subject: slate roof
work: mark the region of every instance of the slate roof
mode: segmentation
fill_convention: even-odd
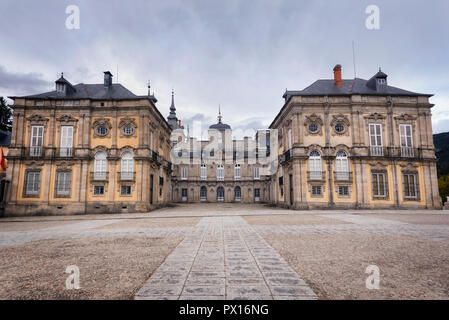
[[[56,90],[44,93],[32,95],[17,97],[10,97],[11,99],[18,98],[47,99],[58,99],[67,100],[80,99],[103,100],[122,100],[135,99],[148,98],[148,96],[140,96],[136,95],[126,88],[120,84],[113,84],[108,88],[103,85],[105,84],[88,84],[80,83],[72,86],[75,90],[74,92],[70,92],[66,93],[57,92]]]
[[[214,124],[210,126],[209,125],[209,129],[223,130],[230,129],[231,129],[230,125],[222,123],[218,123]]]
[[[386,85],[379,86],[378,91],[371,88],[366,84],[371,80],[367,80],[359,78],[347,79],[342,80],[343,84],[341,87],[335,85],[333,79],[328,79],[318,80],[309,86],[302,90],[296,91],[286,91],[283,96],[287,100],[292,96],[322,96],[329,95],[327,96],[344,95],[379,95],[386,96],[384,95],[401,96],[433,96],[430,94],[417,93]]]

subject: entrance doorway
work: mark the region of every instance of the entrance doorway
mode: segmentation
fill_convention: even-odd
[[[223,187],[218,187],[217,190],[217,202],[224,202],[224,192],[225,192]]]

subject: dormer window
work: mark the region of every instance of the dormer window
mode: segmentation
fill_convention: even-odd
[[[65,84],[61,83],[56,83],[56,91],[59,92],[64,93],[65,91]]]
[[[378,84],[383,85],[387,84],[386,83],[386,79],[384,78],[378,78],[378,80],[377,78]]]

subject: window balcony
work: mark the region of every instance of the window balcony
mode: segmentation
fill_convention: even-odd
[[[44,156],[44,148],[41,146],[35,146],[28,148],[27,156],[28,155],[32,157],[39,157]]]
[[[325,172],[323,171],[308,171],[308,180],[311,181],[323,181],[325,177]]]
[[[108,172],[91,172],[91,180],[94,181],[108,181]]]
[[[385,151],[383,146],[370,146],[370,156],[383,156],[385,155]]]
[[[55,152],[55,156],[58,157],[72,157],[74,154],[74,148],[72,147],[61,147],[63,148],[56,149]]]
[[[403,157],[411,158],[415,157],[415,149],[411,147],[401,146],[400,149],[400,156]]]
[[[119,174],[119,181],[134,181],[135,177],[135,172],[127,171],[120,171]]]
[[[352,180],[352,172],[339,171],[337,171],[333,174],[335,174],[335,181],[342,182],[351,182]]]

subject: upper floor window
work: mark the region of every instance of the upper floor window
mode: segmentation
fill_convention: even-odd
[[[207,169],[206,164],[201,164],[200,170],[200,174],[201,180],[206,180],[207,178]]]
[[[124,180],[131,180],[133,177],[134,166],[133,155],[131,152],[125,152],[122,154],[121,161],[121,179]]]
[[[224,179],[224,166],[222,164],[218,164],[220,165],[217,165],[217,180],[219,181],[223,181]]]
[[[259,167],[254,167],[254,178],[255,180],[259,180],[260,178],[260,172]]]
[[[379,78],[377,79],[378,83],[378,84],[385,85],[387,82],[385,78]]]
[[[97,134],[100,136],[104,136],[108,133],[108,129],[107,128],[103,126],[100,126],[96,128]]]
[[[74,127],[72,126],[61,126],[60,148],[60,156],[63,157],[68,157],[73,155],[73,131]]]
[[[412,129],[412,125],[408,124],[401,124],[400,126],[399,124],[400,138],[401,152],[401,156],[406,157],[414,157],[413,146]]]
[[[337,152],[336,157],[336,164],[335,162],[336,170],[336,180],[348,180],[349,178],[349,163],[347,155],[345,151],[341,150]]]
[[[59,92],[63,92],[61,93],[65,92],[65,84],[61,83],[56,83],[56,91]]]
[[[382,125],[380,124],[369,124],[370,146],[370,154],[373,156],[383,156],[384,152],[383,148],[382,129]]]
[[[107,156],[106,152],[100,151],[95,154],[94,166],[94,170],[93,179],[96,180],[104,180],[106,179],[107,171]]]
[[[30,156],[41,156],[42,154],[43,141],[44,135],[43,137],[44,131],[44,126],[32,126],[31,129],[30,151]]]
[[[344,124],[340,123],[337,123],[335,126],[335,131],[338,133],[342,133],[345,131],[345,127]]]
[[[181,176],[182,180],[187,180],[188,178],[188,171],[186,167],[182,167],[181,170]]]
[[[292,147],[292,131],[290,128],[288,131],[288,149],[290,150]]]
[[[319,128],[317,123],[311,123],[310,125],[309,123],[308,129],[310,133],[317,133],[319,129]]]
[[[240,164],[235,164],[234,173],[235,180],[240,180],[241,178],[241,169]]]
[[[309,176],[311,180],[321,180],[322,178],[322,169],[321,154],[316,150],[314,150],[310,152],[308,162]]]

